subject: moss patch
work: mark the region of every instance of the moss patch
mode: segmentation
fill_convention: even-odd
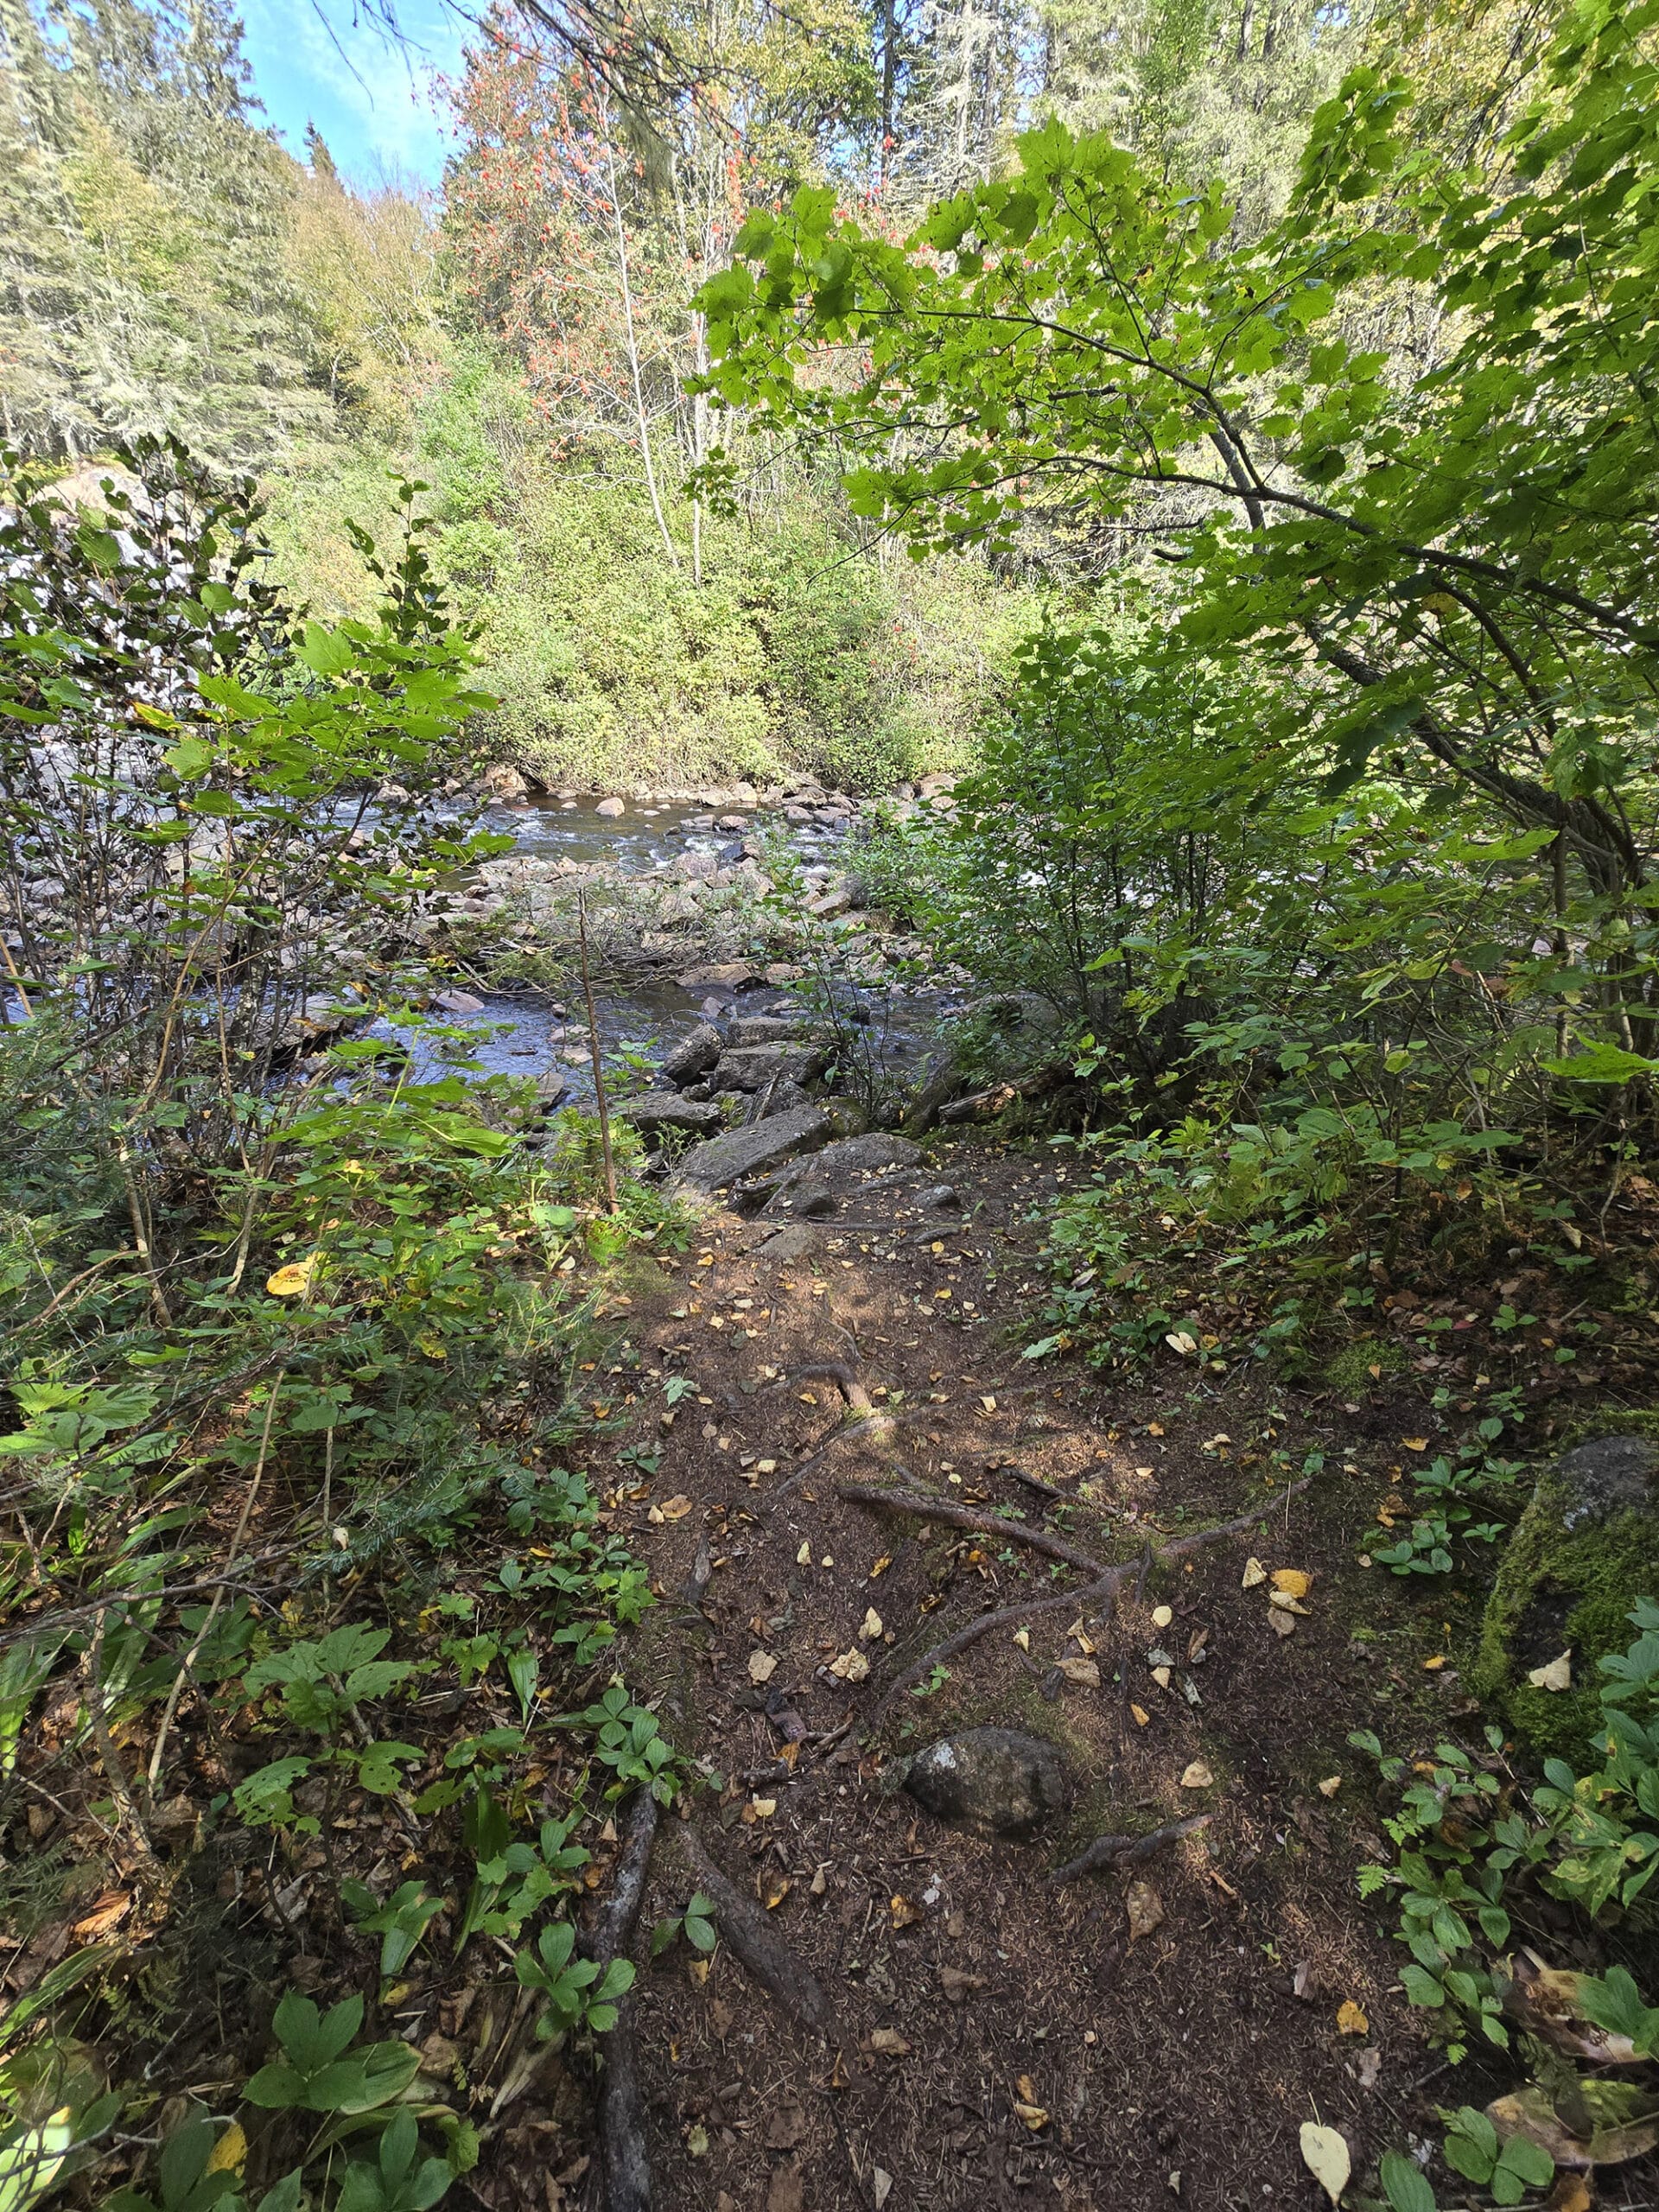
[[[1374,1368],[1384,1376],[1403,1370],[1409,1363],[1403,1349],[1398,1343],[1375,1337],[1365,1337],[1338,1351],[1325,1364],[1322,1376],[1329,1387],[1355,1396],[1370,1388],[1378,1378],[1372,1371]]]
[[[1649,1485],[1649,1502],[1590,1516],[1582,1512],[1583,1497],[1558,1462],[1541,1476],[1531,1500],[1509,1542],[1484,1619],[1471,1687],[1498,1707],[1514,1730],[1541,1755],[1580,1759],[1597,1732],[1600,1713],[1596,1657],[1627,1648],[1631,1632],[1627,1617],[1637,1599],[1659,1591],[1659,1482]],[[1579,1425],[1567,1448],[1609,1436],[1635,1436],[1659,1446],[1659,1413],[1618,1413]],[[1527,1674],[1571,1648],[1575,1686],[1566,1694],[1543,1691],[1527,1682]]]

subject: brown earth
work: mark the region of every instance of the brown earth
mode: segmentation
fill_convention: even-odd
[[[1298,2154],[1299,2126],[1315,2118],[1346,2133],[1357,2171],[1433,2125],[1423,2093],[1484,2101],[1472,2061],[1452,2083],[1396,1984],[1400,1950],[1356,1890],[1356,1868],[1381,1852],[1374,1770],[1344,1740],[1359,1726],[1409,1753],[1472,1718],[1456,1678],[1457,1612],[1357,1563],[1363,1534],[1398,1472],[1402,1440],[1440,1426],[1417,1389],[1390,1382],[1350,1411],[1245,1369],[1196,1378],[1190,1359],[1133,1385],[1021,1357],[1038,1281],[1036,1204],[1054,1195],[1045,1156],[967,1144],[944,1157],[963,1212],[918,1218],[912,1194],[870,1181],[780,1259],[763,1250],[773,1227],[718,1212],[629,1322],[648,1388],[624,1443],[650,1452],[642,1419],[668,1376],[696,1385],[659,1423],[657,1473],[624,1465],[613,1500],[664,1594],[626,1664],[702,1781],[658,1837],[641,1929],[683,1908],[700,1883],[688,1827],[753,1908],[791,1974],[816,1977],[833,2018],[823,2037],[794,2024],[723,1941],[709,1964],[680,1942],[641,1971],[635,2005],[658,2203],[718,2212],[851,2212],[851,2208],[1244,2208],[1322,2202]],[[899,1787],[902,1757],[957,1726],[990,1722],[1046,1736],[1065,1760],[1071,1802],[1031,1843],[987,1841],[944,1826]],[[1004,1624],[896,1697],[889,1686],[975,1615],[1085,1587],[1090,1576],[1019,1544],[848,1500],[837,1486],[902,1483],[965,1511],[1009,1510],[1100,1561],[1135,1563],[1114,1611],[1070,1602]],[[1101,1834],[1145,1832],[1200,1811],[1211,1821],[1135,1866],[1053,1885],[1051,1872]],[[1312,1578],[1292,1634],[1279,1636],[1250,1559]],[[1259,1506],[1262,1525],[1158,1567],[1162,1548]],[[892,1421],[853,1427],[828,1362]],[[524,2203],[569,2199],[518,2169]],[[837,1678],[836,1660],[861,1651],[868,1679]],[[1325,1460],[1300,1495],[1287,1496],[1311,1452]]]

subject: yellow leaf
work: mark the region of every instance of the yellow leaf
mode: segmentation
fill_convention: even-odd
[[[1369,2021],[1367,2016],[1357,2002],[1351,1999],[1343,2001],[1338,2010],[1337,2023],[1339,2033],[1345,2036],[1363,2036],[1369,2032]]]
[[[757,1685],[762,1685],[768,1681],[776,1669],[778,1662],[774,1656],[761,1649],[754,1649],[748,1656],[747,1669],[751,1681]]]
[[[1019,1648],[1028,1652],[1030,1646],[1030,1637],[1028,1629],[1023,1626],[1014,1632],[1013,1640]]]
[[[1328,1799],[1336,1796],[1341,1786],[1342,1777],[1339,1774],[1319,1780],[1317,1786],[1321,1795]]]
[[[1101,1674],[1097,1662],[1091,1659],[1070,1657],[1061,1659],[1058,1663],[1058,1671],[1068,1682],[1078,1687],[1096,1688],[1100,1686]]]
[[[1546,1665],[1529,1670],[1526,1678],[1530,1685],[1548,1692],[1558,1693],[1569,1690],[1572,1687],[1571,1653],[1570,1649]]]
[[[676,1522],[688,1516],[693,1510],[691,1499],[684,1495],[677,1495],[662,1503],[661,1510],[664,1522]]]
[[[860,1641],[867,1643],[879,1639],[884,1633],[883,1623],[880,1617],[874,1608],[868,1608],[859,1632]]]
[[[1304,2122],[1300,2130],[1300,2146],[1304,2163],[1325,2191],[1332,2206],[1338,2203],[1351,2174],[1351,2159],[1345,2139],[1337,2130],[1311,2122]]]
[[[1152,1624],[1156,1628],[1162,1629],[1171,1624],[1173,1619],[1173,1612],[1172,1608],[1166,1605],[1161,1605],[1154,1609],[1151,1617]]]
[[[1312,1586],[1312,1576],[1304,1571],[1292,1568],[1273,1570],[1271,1580],[1275,1590],[1293,1599],[1300,1599],[1306,1597]]]
[[[275,1271],[267,1280],[265,1287],[269,1294],[279,1297],[301,1297],[308,1292],[320,1255],[313,1253],[302,1262],[287,1263]]]
[[[1139,1705],[1132,1702],[1129,1708],[1133,1718],[1138,1726],[1144,1727],[1149,1724],[1149,1715],[1146,1710]]]
[[[1402,1440],[1402,1447],[1414,1452],[1422,1452],[1427,1449],[1428,1440],[1425,1438],[1406,1438]]]
[[[1251,1556],[1246,1562],[1242,1579],[1241,1587],[1247,1589],[1259,1586],[1267,1578],[1267,1571],[1259,1559]]]
[[[1030,2132],[1039,2132],[1048,2124],[1049,2115],[1046,2108],[1024,2101],[1016,2101],[1014,2105],[1014,2113]]]
[[[1422,1665],[1425,1671],[1436,1671],[1444,1668],[1446,1662],[1445,1655],[1433,1655],[1423,1661]]]
[[[205,2173],[239,2171],[245,2164],[248,2147],[245,2131],[239,2123],[232,2121],[225,2133],[218,2139],[210,2152],[204,2170]]]
[[[1213,1773],[1202,1760],[1194,1760],[1185,1769],[1180,1778],[1180,1786],[1185,1789],[1201,1789],[1211,1786],[1214,1781]]]
[[[799,1565],[810,1565],[811,1561],[811,1548],[810,1540],[804,1540],[796,1554],[796,1563]]]

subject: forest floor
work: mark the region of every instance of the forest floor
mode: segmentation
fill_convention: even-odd
[[[1237,2208],[1322,2202],[1298,2153],[1303,2120],[1340,2126],[1363,2167],[1433,2126],[1428,2102],[1493,2094],[1473,2058],[1454,2078],[1398,1988],[1399,1949],[1355,1886],[1359,1865],[1383,1856],[1375,1768],[1345,1742],[1361,1726],[1406,1755],[1479,1727],[1456,1666],[1474,1627],[1474,1601],[1405,1586],[1359,1560],[1405,1453],[1441,1427],[1418,1376],[1386,1377],[1364,1399],[1295,1392],[1257,1369],[1196,1382],[1190,1366],[1128,1382],[1023,1357],[1021,1332],[1042,1281],[1040,1210],[1063,1174],[1048,1152],[963,1142],[941,1156],[962,1212],[918,1217],[911,1192],[867,1182],[829,1223],[789,1229],[716,1211],[630,1319],[646,1369],[696,1386],[663,1421],[656,1475],[624,1465],[614,1503],[663,1595],[626,1662],[701,1779],[658,1836],[641,1929],[683,1910],[714,1863],[750,1905],[747,1931],[723,1909],[712,1961],[677,1941],[640,1974],[634,2005],[658,2202],[715,2212],[851,2212],[851,2207]],[[905,1758],[950,1731],[990,1724],[1040,1734],[1061,1754],[1069,1802],[1022,1844],[948,1827],[901,1787]],[[969,1516],[1002,1510],[1096,1560],[1128,1566],[1115,1599],[1088,1596],[1089,1571],[918,1511],[900,1516],[842,1494],[896,1482]],[[1139,1834],[1200,1814],[1208,1821],[1135,1864],[1056,1883],[1052,1872],[1101,1834]],[[498,2171],[498,2203],[578,2203],[582,2177],[543,2165]],[[928,1651],[981,1612],[1021,1609],[938,1666]],[[1307,1576],[1300,1612],[1283,1613],[1255,1563]],[[1149,1557],[1251,1511],[1259,1521],[1146,1570]],[[880,1416],[849,1418],[848,1387]],[[1297,1489],[1309,1452],[1324,1468]]]

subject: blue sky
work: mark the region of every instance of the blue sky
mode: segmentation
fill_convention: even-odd
[[[401,48],[365,22],[348,0],[245,0],[245,51],[266,118],[292,152],[302,156],[306,121],[315,119],[341,171],[359,185],[396,176],[429,186],[439,181],[447,145],[442,110],[432,95],[431,76],[456,73],[468,23],[442,0],[397,0],[397,12],[408,41]]]

